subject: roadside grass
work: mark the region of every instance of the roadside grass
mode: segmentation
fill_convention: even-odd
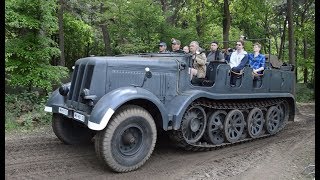
[[[309,84],[297,83],[296,86],[296,102],[303,103],[307,103],[314,102],[315,98],[315,93],[313,88],[311,88]]]
[[[36,92],[34,93],[7,94],[5,94],[5,133],[13,132],[28,131],[32,131],[42,127],[50,125],[52,117],[52,113],[45,113],[44,109],[47,99],[48,101],[48,96],[39,96]],[[297,83],[296,90],[296,103],[307,103],[314,102],[315,95],[314,94],[314,90],[309,87],[305,84]]]
[[[50,124],[52,115],[44,111],[44,107],[47,100],[49,96],[40,96],[37,92],[31,93],[24,93],[17,94],[5,94],[5,132],[20,131],[31,131],[39,127]]]

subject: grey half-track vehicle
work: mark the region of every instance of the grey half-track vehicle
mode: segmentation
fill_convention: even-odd
[[[86,57],[76,61],[71,82],[63,85],[52,93],[45,107],[45,111],[53,113],[52,125],[54,133],[64,144],[90,143],[94,138],[97,157],[114,171],[119,172],[126,172],[134,170],[142,166],[150,157],[154,149],[157,138],[157,133],[168,133],[173,144],[187,150],[202,151],[273,135],[283,129],[288,121],[293,121],[295,112],[295,102],[293,94],[294,76],[292,69],[284,66],[279,68],[266,68],[261,78],[253,78],[251,67],[245,67],[235,87],[230,87],[230,67],[227,63],[218,62],[207,69],[212,73],[205,81],[199,84],[192,84],[190,80],[189,69],[192,59],[191,55],[185,54],[160,54],[156,53],[106,57]]]

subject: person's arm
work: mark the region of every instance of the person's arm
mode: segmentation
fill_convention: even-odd
[[[225,62],[224,54],[221,52],[219,54],[219,60],[220,58],[219,62]]]
[[[195,57],[195,62],[200,65],[205,65],[207,61],[206,55],[203,53],[199,53],[201,54],[197,54]]]
[[[255,73],[257,73],[265,69],[263,68],[265,67],[261,67],[252,71]]]
[[[241,61],[240,64],[236,67],[234,67],[234,69],[239,71],[243,69],[248,62],[249,61],[248,56],[246,53],[244,57]]]
[[[261,55],[260,63],[261,67],[257,69],[254,70],[255,73],[259,72],[263,70],[264,70],[265,64],[265,56],[263,55]]]

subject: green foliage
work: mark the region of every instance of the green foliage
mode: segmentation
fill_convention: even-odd
[[[172,26],[169,24],[164,22],[162,25],[161,29],[161,33],[162,32],[160,37],[159,40],[166,42],[170,51],[171,38],[175,38],[180,40],[181,42],[181,48],[186,45],[189,45],[191,41],[197,41],[198,39],[198,37],[196,33],[194,28],[181,28]],[[200,42],[199,41],[201,47],[202,46],[205,44]],[[158,51],[158,47],[157,45],[155,51]],[[158,45],[158,44],[159,43],[155,44]]]
[[[25,92],[20,94],[5,94],[5,129],[9,131],[21,128],[27,129],[31,129],[39,125],[48,124],[51,120],[51,114],[46,113],[43,109],[44,106],[48,97],[46,96],[39,96],[39,94],[34,92],[32,93]]]
[[[76,60],[83,57],[88,56],[89,51],[88,50],[88,46],[91,46],[93,42],[94,32],[92,27],[80,19],[77,18],[73,16],[69,13],[65,13],[64,16],[64,27],[65,47],[66,67],[71,68],[74,64]]]
[[[113,43],[114,49],[117,53],[126,54],[141,52],[153,52],[157,46],[160,40],[161,29],[164,22],[164,18],[161,13],[161,9],[159,5],[154,3],[150,0],[138,0],[133,3],[126,1],[123,6],[117,3],[117,9],[115,9],[113,13],[120,12],[115,15],[115,23],[109,26],[111,30],[110,32]],[[145,7],[146,3],[151,5],[147,8]],[[109,11],[104,13],[110,13]]]
[[[35,0],[31,0],[26,3],[24,0],[8,0],[5,5],[6,11],[6,38],[5,50],[6,68],[5,68],[7,77],[6,79],[9,85],[17,87],[18,86],[41,88],[50,91],[53,83],[58,83],[61,78],[67,76],[67,69],[62,67],[54,67],[49,64],[50,59],[54,56],[58,56],[60,52],[55,42],[50,37],[57,29],[57,19],[55,15],[56,6],[56,2],[52,0],[45,1]]]
[[[311,86],[310,88],[307,84],[300,83],[297,83],[296,86],[296,101],[299,102],[314,102],[315,98],[314,90]]]
[[[209,49],[209,45],[212,40],[222,41],[222,22],[224,17],[223,0],[201,0],[197,1],[187,0],[172,0],[164,1],[142,0],[95,0],[89,1],[80,0],[65,1],[64,26],[65,48],[66,66],[70,68],[77,59],[91,55],[106,55],[105,45],[100,25],[104,25],[108,29],[112,54],[126,54],[152,52],[157,52],[159,40],[167,43],[170,51],[170,39],[175,38],[181,40],[183,46],[195,40],[199,42],[202,48]],[[57,84],[62,77],[67,75],[65,67],[54,67],[49,64],[51,60],[59,58],[60,52],[58,48],[58,31],[57,15],[58,1],[50,0],[45,1],[35,0],[6,0],[5,5],[5,44],[6,80],[12,86],[39,87],[50,91],[52,84]],[[271,53],[279,56],[282,32],[285,27],[286,5],[283,0],[229,0],[229,7],[231,15],[231,25],[229,35],[229,41],[237,40],[240,35],[246,35],[249,39],[258,38],[271,38]],[[295,38],[297,42],[296,53],[297,51],[296,63],[298,70],[298,80],[302,80],[304,67],[309,69],[308,82],[314,82],[314,72],[315,42],[314,38],[315,34],[315,11],[314,0],[294,1]],[[286,28],[283,53],[281,60],[288,63],[288,41]],[[262,53],[268,53],[268,43],[262,41]],[[246,42],[245,51],[252,52],[252,43]],[[307,41],[306,56],[303,47],[303,39]],[[234,48],[234,43],[228,45]]]

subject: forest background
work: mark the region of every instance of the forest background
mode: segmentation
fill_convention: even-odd
[[[77,59],[93,55],[98,56],[152,52],[157,52],[159,41],[167,42],[169,51],[171,37],[181,40],[182,46],[187,45],[194,40],[198,41],[201,47],[209,51],[211,40],[216,40],[220,42],[238,40],[241,34],[250,39],[265,38],[270,39],[270,44],[266,41],[259,41],[263,46],[262,53],[266,54],[270,52],[275,55],[283,62],[294,64],[296,68],[296,102],[314,102],[315,24],[315,0],[309,0],[98,0],[87,1],[83,0],[5,0],[5,81],[6,85],[5,100],[5,125],[6,131],[21,129],[31,129],[51,122],[51,115],[44,112],[43,107],[51,91],[56,88],[70,77],[72,67]],[[220,48],[234,47],[234,43],[220,43]],[[245,50],[252,53],[252,43],[246,43]]]

